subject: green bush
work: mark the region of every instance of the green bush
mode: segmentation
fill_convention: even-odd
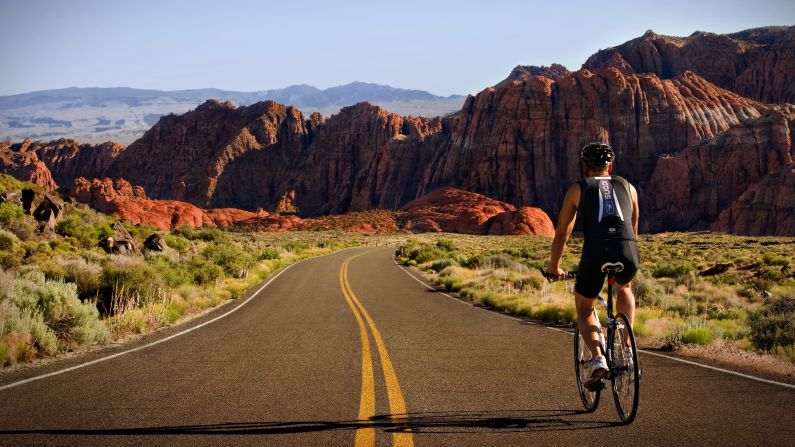
[[[172,232],[164,234],[164,238],[167,245],[175,250],[181,254],[185,254],[190,246],[190,241],[182,235]]]
[[[80,258],[68,259],[61,262],[64,273],[63,280],[76,284],[79,297],[84,300],[88,299],[93,301],[98,298],[102,284],[101,277],[102,273],[102,269],[101,265],[87,261],[82,257]]]
[[[38,347],[49,353],[54,353],[50,331],[65,345],[78,344],[106,343],[109,337],[107,330],[99,320],[99,315],[96,307],[89,303],[83,303],[78,298],[76,284],[53,280],[46,280],[42,272],[34,268],[24,269],[17,278],[13,301],[22,314],[28,313],[31,317],[31,321],[35,323],[39,314],[44,325],[31,324],[30,331],[37,343]]]
[[[658,278],[663,277],[676,278],[684,276],[691,272],[695,272],[698,270],[693,263],[688,261],[687,261],[676,264],[666,264],[658,265],[653,271],[653,277]]]
[[[433,245],[423,243],[410,248],[407,253],[409,259],[414,260],[417,264],[421,264],[439,259],[448,258],[448,253],[446,250]]]
[[[262,250],[261,250],[259,254],[257,256],[257,260],[267,260],[278,259],[280,258],[280,254],[277,250],[270,248],[266,248]]]
[[[455,251],[456,248],[453,242],[449,240],[445,239],[441,239],[436,242],[436,247],[437,247],[446,251],[451,252],[451,251]]]
[[[712,335],[710,331],[707,327],[700,326],[698,327],[692,327],[686,330],[682,334],[682,342],[689,344],[696,344],[705,346],[712,342]]]
[[[763,262],[768,265],[773,266],[789,266],[790,261],[787,257],[777,255],[773,253],[765,253],[763,256]]]
[[[753,344],[758,348],[766,351],[770,351],[776,346],[786,346],[795,344],[795,299],[782,298],[772,303],[764,308],[750,314],[748,320],[751,332],[750,337]]]
[[[309,248],[309,245],[303,242],[291,241],[284,245],[283,248],[287,251],[294,253],[297,253],[305,250]]]
[[[0,250],[12,250],[19,241],[18,237],[14,234],[4,229],[0,229]]]
[[[444,259],[432,262],[429,268],[437,273],[454,264],[455,260],[454,262],[452,259]]]
[[[638,273],[632,281],[632,289],[639,306],[660,306],[663,302],[665,291],[663,287],[653,278],[646,275],[643,271],[639,271]]]
[[[101,277],[102,283],[102,292],[99,305],[107,315],[112,315],[160,301],[164,298],[162,281],[156,270],[141,259],[136,257],[117,255],[111,255],[104,264]]]
[[[160,254],[148,257],[149,264],[153,266],[167,287],[177,288],[183,285],[194,283],[194,278],[190,271],[181,264],[173,261],[164,255]]]
[[[194,283],[201,285],[206,285],[213,284],[218,280],[224,276],[224,269],[219,266],[200,257],[197,257],[188,262],[188,270],[192,275]]]
[[[9,223],[23,218],[25,215],[24,211],[20,205],[9,202],[4,203],[0,204],[0,225],[4,226],[9,224]]]
[[[95,246],[100,237],[100,234],[94,226],[86,223],[76,215],[70,215],[59,221],[56,225],[56,233],[66,237],[72,237],[76,239],[81,246],[87,248]]]
[[[207,243],[207,245],[201,253],[204,258],[222,268],[225,273],[229,276],[236,277],[244,277],[247,271],[254,263],[254,259],[249,252],[245,251],[238,244],[231,242],[226,242],[222,243],[216,242]]]
[[[42,188],[29,182],[23,182],[17,179],[10,175],[6,174],[0,174],[0,194],[9,191],[19,191],[24,188],[32,187],[38,189]]]

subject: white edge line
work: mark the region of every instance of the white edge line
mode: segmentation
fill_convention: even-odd
[[[671,360],[687,364],[721,372],[769,384],[776,385],[792,389],[795,389],[795,385],[759,377],[709,365],[704,364],[689,360],[683,359],[646,350],[639,349],[638,352]],[[451,296],[432,287],[417,278],[399,263],[395,260],[395,264],[399,266],[402,270],[412,278],[427,288],[465,305],[476,308],[478,307]],[[516,321],[529,321],[493,311],[488,311],[493,314],[506,317]],[[568,335],[574,335],[570,332],[556,327],[542,326],[552,330],[568,334]],[[480,309],[487,310],[485,308]]]
[[[58,375],[102,362],[109,360],[134,352],[151,347],[188,333],[226,317],[242,307],[255,297],[266,287],[279,276],[293,266],[303,261],[303,259],[285,267],[270,279],[248,298],[238,305],[229,311],[212,319],[185,330],[147,344],[130,349],[77,365],[38,376],[32,377],[5,385],[0,386],[0,391],[18,386],[35,381]]]

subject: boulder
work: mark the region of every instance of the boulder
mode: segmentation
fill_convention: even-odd
[[[97,245],[108,253],[115,254],[134,254],[139,253],[132,237],[126,229],[121,223],[115,223],[111,228],[114,234],[113,235],[102,239],[101,238]]]
[[[434,191],[407,204],[402,209],[405,219],[410,221],[409,229],[414,232],[437,232],[442,231],[469,234],[515,235],[541,235],[550,237],[554,235],[554,229],[551,221],[544,211],[537,208],[523,207],[518,210],[512,205],[474,193],[447,187]]]
[[[145,250],[157,252],[162,252],[168,248],[168,246],[163,235],[157,233],[153,233],[144,241],[143,245],[143,249]]]

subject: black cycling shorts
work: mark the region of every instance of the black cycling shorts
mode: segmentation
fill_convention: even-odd
[[[616,241],[605,241],[584,246],[583,251],[577,273],[575,287],[576,292],[588,298],[596,298],[602,289],[606,275],[601,269],[602,265],[607,262],[620,262],[624,264],[624,269],[615,275],[616,281],[619,285],[624,285],[630,282],[636,274],[639,266],[639,257],[637,241],[633,240],[618,240]]]

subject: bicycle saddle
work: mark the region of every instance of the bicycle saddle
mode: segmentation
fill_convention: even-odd
[[[617,262],[613,263],[611,262],[607,262],[602,265],[601,270],[602,272],[609,273],[616,273],[620,272],[624,270],[624,264],[621,262]]]

